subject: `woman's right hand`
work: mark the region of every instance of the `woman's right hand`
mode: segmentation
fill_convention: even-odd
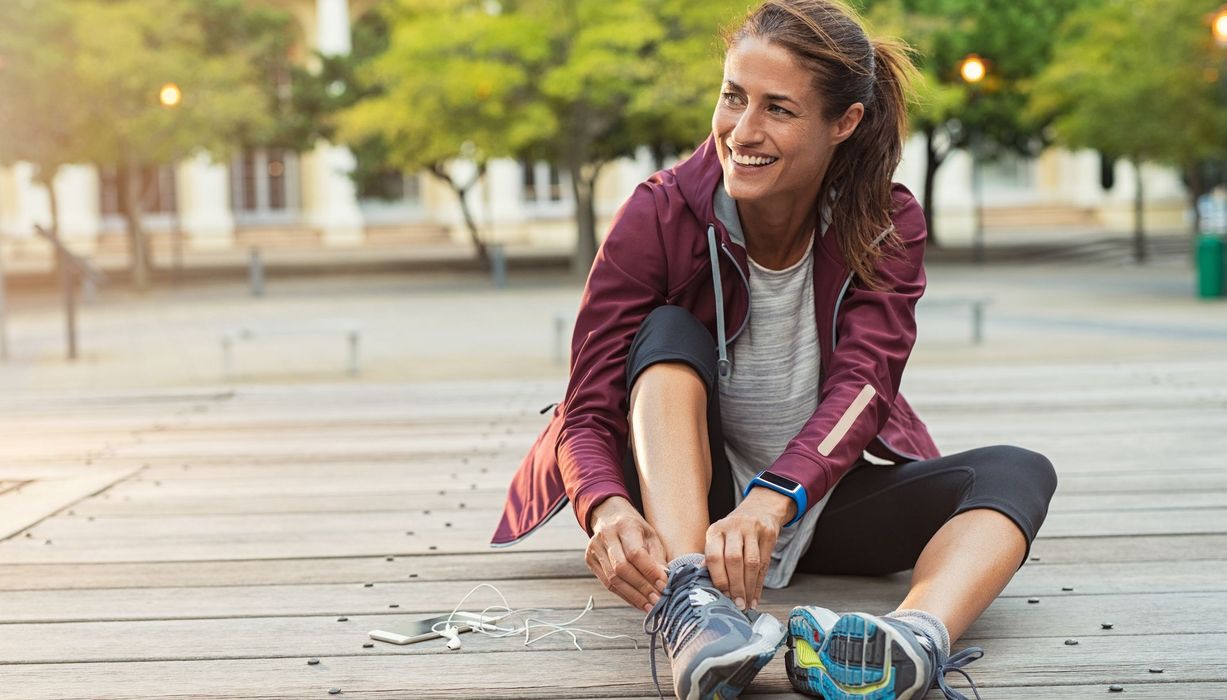
[[[585,563],[606,588],[636,608],[648,612],[658,600],[666,585],[665,555],[663,546],[656,532],[627,499],[618,496],[605,499],[592,512],[593,535],[588,544],[585,554]]]

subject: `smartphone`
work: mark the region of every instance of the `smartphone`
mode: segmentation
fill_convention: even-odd
[[[483,623],[483,617],[477,613],[465,612],[457,612],[453,615],[445,615],[410,621],[404,624],[399,624],[392,630],[374,630],[369,632],[369,637],[374,640],[403,645],[443,637],[439,632],[434,631],[435,626],[442,628],[444,623],[451,619],[451,624],[457,628],[459,633],[465,633]],[[485,615],[484,623],[487,630],[507,615]]]

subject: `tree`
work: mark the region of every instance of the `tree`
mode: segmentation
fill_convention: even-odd
[[[1227,129],[1227,110],[1224,106],[1223,85],[1219,73],[1224,57],[1216,53],[1207,17],[1217,3],[1191,0],[1112,0],[1072,15],[1062,29],[1054,60],[1038,78],[1028,111],[1039,119],[1051,119],[1057,141],[1072,148],[1091,148],[1132,162],[1135,171],[1134,254],[1138,262],[1145,260],[1144,203],[1140,166],[1148,161],[1174,165],[1186,173],[1193,203],[1199,195],[1197,173],[1205,160],[1222,160]]]
[[[5,3],[5,21],[0,23],[0,52],[12,54],[0,76],[0,103],[5,127],[0,130],[0,153],[7,161],[28,160],[38,165],[40,180],[49,187],[60,165],[76,162],[115,166],[119,174],[121,209],[128,226],[133,283],[140,289],[148,286],[151,262],[142,223],[142,172],[146,166],[171,163],[201,149],[221,157],[244,135],[255,137],[273,132],[273,120],[265,106],[269,92],[260,69],[270,52],[283,51],[290,16],[277,11],[246,7],[242,0],[43,0],[36,2]],[[174,85],[178,101],[160,100],[164,87]]]
[[[424,167],[449,183],[460,198],[473,238],[478,238],[464,203],[464,188],[473,184],[451,181],[445,163],[462,156],[476,162],[479,175],[490,157],[544,158],[568,172],[576,207],[577,239],[575,269],[586,273],[596,253],[594,186],[603,165],[646,144],[661,154],[691,147],[705,135],[720,76],[715,30],[733,14],[734,2],[690,3],[679,0],[528,0],[497,2],[398,0],[388,10],[391,37],[388,51],[370,64],[367,78],[382,89],[381,95],[361,102],[341,119],[343,137],[352,142],[378,135],[388,145],[391,164],[408,169]]]
[[[1034,76],[1046,65],[1052,50],[1056,28],[1074,8],[1100,0],[867,0],[868,17],[878,30],[903,37],[917,49],[917,62],[923,78],[910,118],[913,130],[924,135],[926,146],[925,182],[922,202],[933,243],[940,240],[934,226],[936,174],[951,151],[976,147],[978,156],[987,157],[1008,153],[1035,156],[1048,144],[1045,121],[1026,114],[1024,110]],[[990,72],[979,86],[966,85],[959,74],[961,60],[973,52],[986,60]]]
[[[58,232],[58,210],[53,182],[60,168],[77,159],[76,140],[88,124],[89,106],[68,87],[74,84],[75,71],[71,56],[73,23],[68,3],[29,3],[11,2],[0,5],[0,164],[9,165],[24,161],[34,165],[34,181],[45,186],[51,199],[52,231]]]

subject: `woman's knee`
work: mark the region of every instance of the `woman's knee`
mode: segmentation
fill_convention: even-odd
[[[679,306],[665,305],[656,308],[644,319],[631,345],[627,360],[627,384],[629,389],[642,379],[642,375],[662,365],[675,368],[679,365],[687,367],[699,378],[707,392],[712,392],[717,374],[715,344],[710,333],[692,313]],[[654,374],[670,374],[666,369]]]
[[[1050,499],[1055,492],[1058,480],[1055,468],[1051,461],[1043,454],[1028,449],[1015,446],[1007,446],[1010,456],[1009,461],[1017,469],[1027,474],[1030,480],[1041,486],[1041,490]]]

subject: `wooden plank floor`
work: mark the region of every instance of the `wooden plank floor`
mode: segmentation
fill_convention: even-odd
[[[600,588],[581,563],[582,536],[569,511],[517,548],[493,551],[487,547],[509,475],[545,420],[537,410],[558,398],[561,386],[550,382],[488,382],[471,384],[335,385],[0,398],[0,676],[7,698],[265,698],[384,697],[506,698],[655,697],[637,614]],[[1006,441],[1042,451],[1054,460],[1062,482],[1032,559],[961,643],[984,646],[987,655],[970,668],[985,698],[1100,698],[1118,683],[1129,698],[1227,698],[1227,361],[1194,363],[911,370],[907,390],[947,452]],[[596,607],[584,620],[587,628],[640,640],[587,638],[582,653],[560,634],[526,648],[520,639],[466,637],[463,651],[447,652],[440,643],[365,646],[368,630],[449,610],[478,582],[494,582],[515,607],[551,607],[546,620],[574,617],[592,595]],[[791,588],[766,594],[763,608],[782,617],[793,604],[816,603],[839,609],[889,610],[906,590],[906,575],[876,579],[801,576]],[[792,696],[779,659],[765,669],[748,694],[776,698]],[[475,597],[475,610],[497,601]]]

